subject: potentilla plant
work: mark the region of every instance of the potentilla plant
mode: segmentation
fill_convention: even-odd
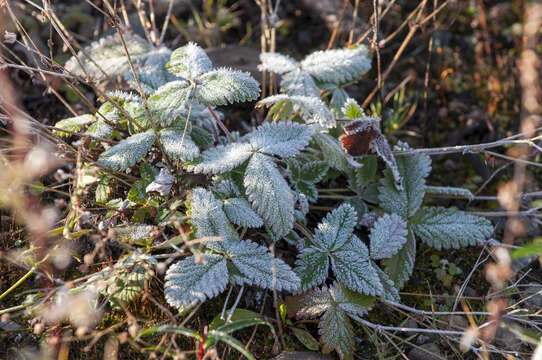
[[[139,247],[150,260],[156,249],[178,249],[172,241],[153,248],[154,232],[158,226],[165,235],[175,231],[166,225],[173,217],[187,217],[192,232],[189,239],[203,239],[199,247],[190,247],[193,253],[172,264],[166,271],[164,292],[167,303],[181,310],[212,299],[228,288],[254,286],[278,291],[281,295],[296,295],[287,299],[288,312],[303,318],[320,318],[319,327],[325,351],[337,350],[344,359],[352,359],[354,350],[353,328],[349,319],[363,317],[378,298],[400,302],[399,291],[412,275],[419,241],[438,250],[471,246],[491,235],[493,228],[488,220],[450,208],[423,206],[426,192],[473,195],[463,189],[427,186],[426,180],[431,170],[431,158],[414,152],[396,158],[380,128],[380,119],[368,116],[343,88],[369,71],[371,61],[365,46],[315,52],[299,62],[285,55],[266,53],[261,55],[261,68],[281,75],[281,93],[261,100],[256,106],[271,106],[266,121],[246,134],[215,136],[200,125],[216,121],[222,125],[218,106],[258,99],[259,84],[249,74],[229,69],[214,69],[206,53],[192,42],[173,51],[153,48],[134,37],[129,41],[138,53],[137,72],[143,80],[146,99],[128,92],[113,92],[96,113],[63,120],[56,124],[58,135],[85,133],[92,141],[87,153],[98,165],[96,200],[117,209],[129,209],[134,215],[121,226],[107,223],[122,235],[117,238]],[[120,75],[135,87],[134,80],[122,57],[118,55],[119,39],[109,38],[86,50],[97,59],[90,70],[94,72],[100,67],[114,75]],[[326,214],[310,206],[321,201],[318,188],[324,188],[331,183],[346,184],[353,195],[333,203],[333,209]],[[269,246],[282,241],[296,256],[296,260],[287,262],[269,250]],[[129,188],[115,181],[114,171],[128,171],[140,178]],[[191,174],[205,175],[205,180],[196,185],[191,180]],[[162,163],[173,159],[179,166],[166,169]],[[381,175],[378,170],[379,157],[387,167]],[[124,197],[109,200],[113,188]],[[399,143],[397,149],[410,149],[407,144]],[[114,217],[116,212],[110,210],[106,217]],[[342,133],[346,133],[339,139],[331,134]]]

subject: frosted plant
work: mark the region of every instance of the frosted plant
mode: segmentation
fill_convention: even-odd
[[[397,299],[398,295],[393,283],[383,271],[379,269],[374,261],[385,257],[389,257],[399,250],[399,245],[386,247],[386,235],[393,234],[394,243],[404,243],[406,234],[401,227],[401,224],[394,224],[395,231],[390,231],[379,226],[371,234],[371,251],[353,232],[359,216],[351,205],[344,203],[328,214],[315,230],[315,234],[308,247],[302,250],[296,264],[296,271],[301,279],[300,291],[304,291],[325,282],[329,273],[330,264],[337,280],[350,289],[357,292],[373,296],[380,296],[390,299]],[[380,234],[381,231],[389,231],[388,233]]]
[[[271,289],[275,286],[277,290],[295,291],[299,286],[299,279],[286,263],[272,256],[267,249],[249,240],[240,240],[228,219],[224,210],[231,205],[231,199],[223,203],[219,200],[209,191],[202,188],[195,188],[191,194],[189,212],[197,237],[219,236],[223,240],[204,242],[208,249],[213,252],[189,257],[171,266],[167,271],[165,288],[166,300],[173,306],[179,307],[188,306],[215,296],[224,290],[229,282],[240,285],[249,284]],[[239,207],[249,214],[251,210],[247,203],[240,200],[236,202],[238,207],[235,211],[235,216],[239,216]],[[253,212],[250,219],[245,218],[241,221],[262,221]]]
[[[271,156],[289,157],[297,155],[310,141],[313,131],[309,126],[296,123],[266,123],[258,128],[243,139],[243,141],[215,147],[203,152],[198,160],[188,166],[188,170],[196,173],[211,174],[215,175],[225,173],[247,163],[244,173],[243,182],[248,200],[255,211],[271,228],[279,239],[292,231],[294,220],[294,212],[295,198],[288,184],[278,169]]]
[[[292,184],[298,192],[303,194],[309,202],[316,202],[318,197],[318,192],[315,184],[321,181],[327,173],[328,167],[327,163],[323,161],[304,161],[303,159],[291,158],[287,160],[288,166],[288,175]]]
[[[127,57],[119,35],[115,34],[101,39],[93,43],[68,61],[65,66],[66,70],[75,75],[82,76],[88,76],[92,79],[99,80],[114,79],[119,75],[124,77],[130,81],[133,79]],[[174,77],[167,73],[165,65],[171,54],[171,50],[164,47],[156,48],[145,40],[136,35],[125,35],[124,38],[128,52],[136,70],[140,76],[147,76],[148,82],[153,83],[159,86],[166,82],[173,80]]]
[[[389,170],[385,177],[380,180],[378,197],[379,205],[385,211],[399,215],[407,222],[408,234],[406,243],[396,254],[389,259],[384,260],[387,273],[400,289],[412,273],[416,251],[416,236],[428,245],[440,249],[458,248],[462,246],[474,245],[490,236],[493,231],[492,223],[486,219],[449,208],[427,207],[422,207],[426,187],[425,183],[431,169],[431,161],[428,156],[420,154],[410,156],[402,156],[397,159],[398,168],[403,180],[404,189],[400,192],[394,185],[393,177]],[[456,193],[459,191],[454,188],[447,190],[440,188],[439,193]]]
[[[295,316],[300,319],[311,319],[320,317],[319,325],[319,332],[324,347],[323,352],[330,352],[335,350],[339,353],[342,359],[353,359],[354,347],[354,329],[348,317],[352,317],[356,320],[367,313],[374,302],[374,298],[351,291],[341,283],[335,282],[331,288],[324,287],[311,290],[300,296],[292,297],[287,297],[285,301],[288,309],[288,315]]]
[[[275,53],[261,53],[259,70],[268,70],[281,75],[281,87],[286,94],[271,96],[259,101],[263,105],[269,105],[276,104],[275,109],[281,107],[282,116],[289,116],[290,111],[285,111],[284,106],[285,102],[291,102],[293,106],[292,110],[300,112],[302,118],[307,122],[312,121],[326,127],[336,127],[335,116],[320,98],[320,90],[333,90],[331,105],[334,110],[342,107],[348,96],[340,87],[346,83],[358,78],[370,69],[371,65],[368,49],[363,46],[353,48],[319,51],[312,53],[299,63],[290,57]]]

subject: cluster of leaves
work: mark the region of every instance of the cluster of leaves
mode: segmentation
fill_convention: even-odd
[[[264,123],[245,135],[230,139],[215,136],[200,126],[202,119],[215,121],[215,107],[255,99],[259,96],[259,85],[249,74],[227,69],[215,69],[204,51],[195,44],[188,44],[169,53],[169,61],[158,60],[169,75],[153,77],[151,72],[143,76],[147,101],[135,95],[120,92],[112,93],[96,114],[89,114],[57,122],[58,135],[83,131],[93,139],[93,146],[99,148],[104,140],[122,139],[101,153],[97,160],[103,167],[122,171],[139,165],[140,178],[127,193],[127,200],[117,199],[107,202],[110,207],[121,209],[134,206],[137,213],[151,204],[159,213],[155,216],[135,216],[131,219],[138,223],[116,229],[134,244],[149,244],[152,239],[150,222],[158,223],[173,215],[187,216],[193,230],[191,237],[202,241],[192,254],[171,265],[166,273],[164,291],[167,302],[176,308],[184,309],[217,296],[229,286],[254,286],[297,294],[288,312],[304,318],[322,316],[319,325],[325,351],[337,350],[346,359],[352,359],[354,346],[352,325],[348,319],[364,316],[376,298],[399,301],[399,291],[413,272],[417,239],[437,249],[474,245],[492,234],[491,222],[453,209],[422,206],[425,192],[466,195],[464,189],[428,187],[425,181],[431,170],[431,159],[421,153],[395,158],[379,127],[379,119],[367,116],[343,88],[370,69],[368,50],[363,47],[315,52],[299,62],[280,54],[261,54],[261,69],[281,74],[282,93],[261,100],[259,104],[274,104],[269,112],[274,121]],[[345,182],[356,195],[345,199],[323,218],[312,233],[308,227],[310,204],[319,201],[318,187],[330,182]],[[388,168],[380,179],[376,176],[378,165],[375,155],[367,155],[357,160],[343,150],[340,141],[331,134],[341,132],[336,117],[348,118],[357,132],[371,134],[365,149],[382,157]],[[172,177],[163,167],[159,177],[171,179],[170,183],[159,182],[157,165],[161,157],[178,160],[186,172],[207,175],[204,185],[194,187],[179,169]],[[105,41],[88,50],[105,53],[99,64],[115,75],[127,70],[116,59],[118,43]],[[266,246],[282,240],[293,245],[298,253],[293,267],[274,255]],[[165,50],[136,47],[143,68]],[[134,297],[116,295],[121,284],[117,280],[100,290],[110,298],[125,302]],[[186,199],[171,202],[169,190],[174,181],[188,192]],[[113,179],[102,172],[100,201],[105,202]],[[143,278],[136,270],[132,278],[121,280],[136,283]],[[161,188],[160,195],[149,195],[149,189]],[[330,278],[330,267],[335,277]]]

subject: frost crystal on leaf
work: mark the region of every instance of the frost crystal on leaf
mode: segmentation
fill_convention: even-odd
[[[187,81],[178,80],[176,81],[172,81],[162,86],[149,98],[148,103],[154,121],[158,121],[163,126],[168,126],[179,116],[187,110],[187,105],[192,94],[192,89]]]
[[[186,45],[175,49],[171,54],[170,62],[167,64],[169,71],[184,78],[192,79],[199,75],[210,71],[212,67],[212,63],[211,61],[203,49],[194,43],[191,42]]]
[[[78,132],[86,125],[95,121],[96,121],[96,116],[89,114],[86,114],[78,116],[69,118],[60,121],[55,124],[55,127],[72,132]],[[53,133],[58,136],[65,137],[71,136],[71,134],[62,131],[54,130]]]
[[[227,216],[231,222],[237,225],[252,228],[257,228],[263,226],[263,222],[259,215],[254,212],[251,207],[247,200],[240,198],[232,198],[224,200],[224,210]]]
[[[298,62],[289,56],[276,53],[269,53],[265,52],[260,54],[260,59],[261,63],[258,67],[261,71],[265,70],[273,72],[277,74],[282,74],[296,70],[299,66]]]
[[[255,100],[259,97],[260,91],[259,84],[249,73],[222,68],[204,74],[201,78],[202,84],[198,86],[196,92],[198,100],[203,104],[213,106],[226,105],[230,103],[249,101]]]
[[[300,70],[296,70],[283,75],[280,84],[286,93],[292,96],[296,95],[299,96],[314,97],[319,99],[320,95],[320,91],[314,81],[312,77],[307,73]]]
[[[372,259],[377,259],[390,258],[401,249],[407,240],[407,232],[408,234],[406,223],[401,217],[396,214],[385,214],[377,220],[371,230],[369,238],[370,238],[370,251]]]
[[[340,207],[327,214],[326,218],[317,226],[314,237],[314,242],[322,249],[333,251],[342,247],[351,236],[357,221],[357,214],[354,208],[349,204],[343,203]]]
[[[314,52],[305,58],[301,63],[302,69],[307,72],[320,81],[339,84],[355,79],[369,70],[371,66],[368,49],[363,46],[352,49],[337,49]]]
[[[278,239],[288,234],[293,227],[294,221],[294,212],[295,198],[285,179],[284,179],[271,159],[265,155],[256,153],[252,157],[246,169],[244,180],[244,185],[250,202],[256,211],[271,227]]]
[[[283,101],[292,101],[295,110],[300,112],[301,117],[308,123],[317,123],[324,127],[332,128],[336,126],[335,118],[333,114],[326,105],[319,97],[307,96],[300,96],[296,95],[292,96],[282,94],[266,97],[258,102],[259,105],[271,105]]]
[[[90,125],[85,134],[101,138],[106,138],[110,137],[113,133],[113,128],[107,124],[104,120],[100,119]]]
[[[408,231],[406,244],[394,255],[388,259],[384,259],[383,262],[386,267],[386,272],[399,290],[409,278],[413,271],[416,253],[416,241],[412,230]]]
[[[134,224],[130,225],[124,226],[119,226],[114,228],[116,238],[121,242],[134,243],[142,242],[152,238],[153,234],[152,233],[154,227],[150,225],[138,224]]]
[[[308,145],[314,130],[310,127],[302,124],[287,122],[281,122],[279,123],[265,123],[249,134],[248,138],[254,149],[267,154],[285,157],[289,157],[297,155],[303,149]]]
[[[242,143],[232,143],[227,145],[219,145],[203,152],[200,158],[194,165],[188,165],[187,170],[195,173],[212,174],[218,174],[226,172],[240,165],[253,155],[251,144]]]
[[[111,77],[121,75],[131,69],[124,49],[118,33],[101,39],[93,43],[77,54],[77,58],[73,57],[69,59],[65,66],[69,72],[78,76],[86,76],[87,72],[91,78],[98,80],[103,80],[107,78],[106,74]],[[157,61],[155,57],[162,57],[164,62],[169,58],[171,51],[165,48],[156,48],[140,37],[136,35],[125,36],[124,38],[128,52],[136,70],[144,69],[152,65]],[[84,69],[81,69],[81,63]]]
[[[174,264],[167,270],[165,278],[165,296],[167,301],[171,306],[178,307],[189,306],[198,302],[202,302],[209,298],[215,297],[224,290],[228,282],[228,271],[226,261],[222,256],[210,254],[202,254],[199,262],[196,262],[196,256],[191,256]]]
[[[124,170],[134,165],[142,159],[147,153],[155,140],[155,134],[151,131],[135,134],[118,143],[102,154],[98,160],[98,163],[116,170]]]
[[[237,237],[222,208],[222,203],[214,197],[214,195],[209,191],[202,188],[195,188],[191,194],[189,208],[192,224],[196,231],[195,235],[199,238],[217,236],[221,236],[225,240]]]
[[[300,292],[307,290],[323,283],[326,279],[328,275],[329,265],[329,258],[327,254],[317,247],[311,246],[301,251],[296,262],[296,272],[301,279],[301,285],[299,289]]]
[[[193,141],[189,135],[185,135],[183,140],[184,128],[168,128],[160,131],[160,139],[163,146],[164,150],[169,157],[173,159],[180,159],[184,161],[196,159],[200,154],[199,148]]]
[[[278,258],[273,258],[272,254],[266,248],[248,240],[243,240],[226,244],[227,250],[228,258],[242,274],[245,278],[249,279],[251,284],[261,287],[271,289],[275,286],[278,291],[286,290],[291,291],[297,290],[300,284],[300,280],[288,265]]]
[[[493,231],[493,228],[490,221],[485,218],[446,208],[422,207],[412,219],[414,232],[427,244],[437,249],[459,248],[463,246],[475,245],[477,241],[487,239]]]
[[[388,212],[398,214],[406,220],[414,215],[421,205],[425,194],[425,179],[428,175],[431,169],[431,160],[428,156],[421,154],[417,154],[412,156],[402,156],[397,159],[397,163],[403,182],[404,189],[400,192],[395,186],[393,177],[389,173],[380,181],[379,192],[379,202],[381,207]]]
[[[319,323],[319,332],[322,338],[324,345],[324,351],[329,352],[333,350],[337,350],[341,354],[343,359],[352,359],[352,355],[354,344],[354,333],[353,328],[345,312],[337,307],[331,307],[322,317]]]

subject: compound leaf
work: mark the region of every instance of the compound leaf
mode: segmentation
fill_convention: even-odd
[[[192,305],[198,302],[202,302],[209,298],[213,298],[224,290],[228,282],[228,270],[226,265],[226,261],[222,256],[213,254],[202,254],[198,258],[191,256],[176,263],[167,270],[165,278],[166,282],[164,288],[166,300],[171,306],[178,307],[183,307]]]

